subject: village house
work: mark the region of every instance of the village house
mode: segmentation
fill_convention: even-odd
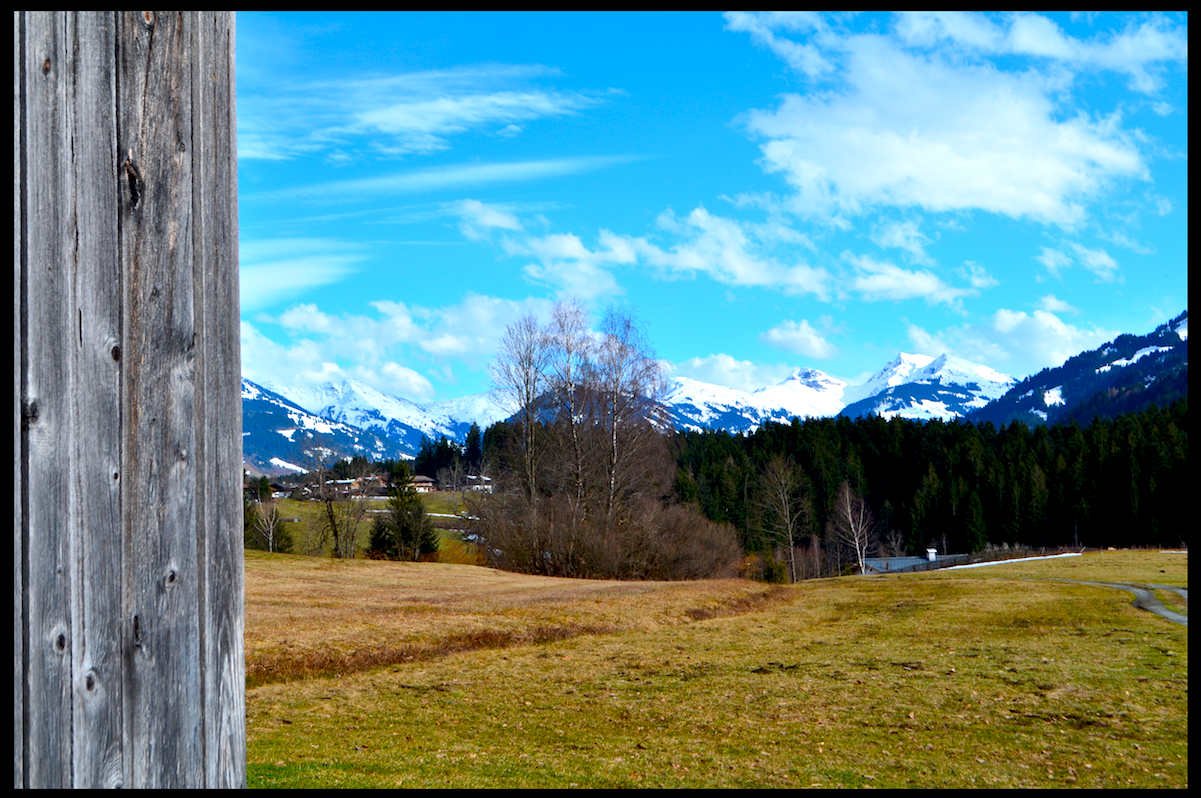
[[[467,489],[473,491],[491,493],[493,492],[492,479],[482,475],[469,475],[465,478],[468,480]]]

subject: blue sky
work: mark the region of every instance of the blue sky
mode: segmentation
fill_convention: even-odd
[[[670,373],[748,390],[778,382],[803,365],[858,383],[900,351],[959,355],[1021,378],[1124,332],[1145,332],[1187,307],[1187,17],[1182,15],[316,14],[237,14],[237,89],[243,374],[253,380],[303,384],[348,377],[420,403],[488,390],[487,366],[506,325],[531,310],[544,318],[557,298],[578,296],[597,314],[611,302],[634,308]]]

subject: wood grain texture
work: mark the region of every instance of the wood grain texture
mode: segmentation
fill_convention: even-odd
[[[245,786],[240,390],[233,14],[224,12],[14,12],[14,449],[15,532],[14,537],[14,786]]]
[[[22,237],[24,212],[23,121],[24,34],[22,13],[14,11],[14,116],[14,202],[13,206],[14,222],[14,332],[13,385],[14,475],[13,482],[14,504],[13,566],[14,618],[14,720],[14,788],[24,785],[24,722],[25,702],[23,682],[25,629],[23,608],[24,516],[23,504],[24,462],[21,417],[22,391],[22,293],[24,267]]]

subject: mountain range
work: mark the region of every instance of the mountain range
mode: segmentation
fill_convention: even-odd
[[[801,368],[776,385],[749,392],[681,377],[673,379],[663,402],[674,426],[683,429],[724,429],[731,432],[751,432],[767,421],[788,422],[794,417],[878,416],[948,421],[959,418],[1005,424],[1018,419],[1028,424],[1056,423],[1074,418],[1084,424],[1096,415],[1122,412],[1187,393],[1187,311],[1146,336],[1124,335],[1095,350],[1079,354],[1055,369],[1048,369],[1019,381],[990,367],[951,356],[900,353],[861,385],[850,385],[813,368]],[[462,444],[473,422],[482,429],[510,415],[485,393],[424,405],[391,396],[351,379],[313,387],[255,383],[243,378],[243,445],[246,465],[253,473],[276,474],[303,468],[314,452],[378,459],[415,456],[423,438],[435,440],[442,436]]]
[[[1062,366],[1045,369],[1017,383],[1003,395],[985,406],[965,415],[972,422],[992,422],[999,426],[1018,420],[1030,425],[1066,423],[1074,420],[1083,425],[1099,415],[1111,417],[1119,413],[1138,410],[1151,404],[1164,405],[1187,393],[1188,339],[1188,315],[1186,311],[1146,335],[1122,335],[1096,349],[1080,353],[1068,359]]]

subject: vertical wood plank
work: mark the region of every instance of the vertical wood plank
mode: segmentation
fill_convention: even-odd
[[[243,547],[241,535],[241,396],[229,387],[240,382],[240,335],[237,251],[236,160],[234,74],[234,21],[232,13],[202,13],[196,31],[194,95],[194,174],[195,288],[199,355],[197,377],[198,452],[202,452],[203,471],[198,478],[198,522],[204,616],[201,634],[204,688],[206,787],[245,787],[245,706],[243,641]]]
[[[118,151],[124,158],[124,196],[121,209],[120,253],[124,268],[123,374],[122,399],[125,409],[123,502],[134,647],[129,667],[133,784],[144,787],[186,786],[203,778],[201,739],[199,562],[197,549],[194,384],[192,177],[192,41],[186,29],[196,16],[169,12],[122,12],[119,17],[118,98]]]
[[[21,365],[22,346],[21,321],[23,313],[22,286],[24,241],[22,235],[25,214],[23,191],[24,180],[22,122],[23,118],[22,85],[24,75],[23,12],[14,11],[14,140],[14,199],[13,210],[14,232],[14,314],[13,318],[14,376],[13,384],[14,476],[13,482],[14,502],[13,566],[14,614],[14,720],[14,788],[24,787],[24,721],[25,704],[22,675],[24,671],[24,652],[23,573],[25,522],[22,491],[24,463],[24,449],[21,431],[22,370]]]
[[[64,16],[47,12],[26,12],[23,80],[24,108],[24,153],[23,220],[25,307],[22,317],[22,408],[26,482],[25,557],[27,579],[24,585],[25,638],[25,783],[43,787],[65,787],[71,784],[72,739],[71,734],[71,625],[70,620],[72,483],[68,470],[71,458],[70,352],[73,308],[69,254],[73,248],[74,228],[66,79],[70,76]]]
[[[228,13],[14,12],[14,786],[244,786],[246,782],[241,521],[241,429],[233,15]]]
[[[71,267],[77,326],[70,350],[76,389],[72,392],[73,414],[72,475],[79,504],[73,520],[76,557],[73,563],[73,784],[77,787],[115,787],[124,785],[122,733],[122,643],[125,626],[122,619],[121,563],[122,541],[120,494],[120,374],[121,272],[117,251],[118,192],[115,125],[115,18],[112,12],[66,13],[73,58],[69,100],[72,109],[71,152],[77,227]]]

